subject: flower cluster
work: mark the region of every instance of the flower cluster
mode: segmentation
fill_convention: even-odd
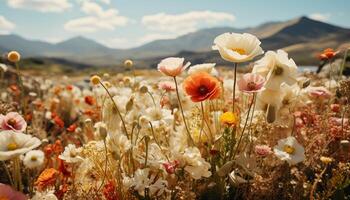
[[[215,63],[207,63],[192,65],[183,58],[170,57],[159,61],[157,76],[135,74],[133,60],[125,60],[126,73],[93,75],[88,83],[66,79],[62,82],[26,77],[18,83],[4,82],[7,88],[1,91],[0,114],[0,159],[3,163],[0,179],[0,199],[131,199],[311,199],[332,198],[340,193],[345,195],[349,187],[350,174],[349,155],[350,148],[349,97],[349,80],[342,76],[340,81],[323,79],[313,74],[299,73],[297,65],[284,50],[268,51],[264,54],[258,38],[251,34],[225,33],[215,38],[213,49],[218,51],[223,59],[232,63],[234,69],[217,67]],[[321,54],[322,58],[331,61],[338,52],[328,49]],[[237,73],[237,69],[246,64],[254,67],[247,73]],[[17,63],[21,56],[16,52],[10,52],[9,61]]]

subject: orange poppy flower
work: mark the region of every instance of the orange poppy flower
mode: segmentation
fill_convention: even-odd
[[[194,102],[200,102],[209,99],[211,100],[219,97],[221,93],[221,86],[219,80],[205,72],[200,72],[192,75],[186,78],[183,83],[183,88],[185,91],[187,95],[191,96],[191,100]]]
[[[59,173],[60,172],[53,168],[47,168],[49,169],[45,169],[40,175],[36,181],[35,184],[38,188],[40,190],[42,190],[47,187],[55,184],[56,180],[57,176],[58,178]]]
[[[338,53],[338,51],[335,52],[332,48],[328,48],[326,49],[320,54],[319,55],[319,59],[324,60],[328,60],[334,58]]]

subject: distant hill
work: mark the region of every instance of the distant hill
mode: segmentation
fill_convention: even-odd
[[[24,57],[48,57],[65,59],[73,62],[84,63],[89,65],[108,66],[120,63],[126,58],[131,58],[138,61],[141,67],[147,67],[153,63],[156,59],[160,59],[166,56],[182,55],[190,60],[196,60],[204,62],[208,61],[221,63],[225,64],[218,56],[217,52],[211,50],[214,38],[220,34],[227,32],[247,32],[256,35],[262,42],[262,46],[265,51],[282,48],[288,51],[297,62],[297,64],[313,64],[318,61],[313,57],[315,53],[327,47],[337,48],[343,43],[350,43],[350,29],[343,28],[326,23],[310,19],[306,17],[302,17],[282,22],[269,22],[258,26],[239,29],[231,27],[221,27],[204,29],[183,35],[175,39],[159,40],[153,41],[138,47],[129,49],[115,49],[109,48],[90,39],[79,36],[56,44],[39,41],[34,41],[25,39],[17,35],[0,35],[0,54],[12,49],[19,50]]]

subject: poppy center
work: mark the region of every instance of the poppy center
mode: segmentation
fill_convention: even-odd
[[[31,159],[31,161],[35,162],[36,160],[37,162],[37,157],[36,156],[32,156]]]
[[[13,127],[15,126],[17,122],[16,119],[12,118],[8,120],[7,123],[9,125]]]
[[[16,150],[18,146],[17,145],[17,144],[13,142],[14,143],[9,143],[7,146],[7,148],[9,151]]]
[[[233,48],[232,50],[240,54],[241,55],[246,55],[246,51],[244,49],[240,48]]]
[[[208,93],[208,88],[207,87],[202,85],[203,86],[199,86],[198,91],[200,94],[200,95],[204,95]]]
[[[282,67],[277,66],[274,72],[276,76],[277,75],[282,75],[284,70],[283,69]]]
[[[289,154],[294,154],[295,150],[295,148],[289,145],[285,145],[283,148],[283,151]]]
[[[247,88],[250,90],[255,90],[256,88],[256,83],[252,82],[250,82],[247,84]]]

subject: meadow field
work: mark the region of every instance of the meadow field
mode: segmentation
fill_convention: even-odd
[[[91,75],[73,74],[53,74],[49,76],[39,72],[24,70],[21,65],[21,52],[11,51],[6,56],[6,64],[1,64],[0,113],[0,199],[12,200],[98,199],[115,200],[150,199],[350,199],[350,103],[350,78],[343,75],[346,67],[348,50],[320,49],[318,57],[329,69],[319,74],[309,71],[300,72],[295,62],[284,50],[264,51],[259,40],[253,35],[246,33],[224,33],[215,37],[213,49],[232,67],[219,68],[213,63],[191,65],[185,58],[171,57],[160,60],[156,70],[138,70],[132,60],[125,60],[123,69],[117,73],[92,70]],[[243,64],[250,67],[240,68]]]

